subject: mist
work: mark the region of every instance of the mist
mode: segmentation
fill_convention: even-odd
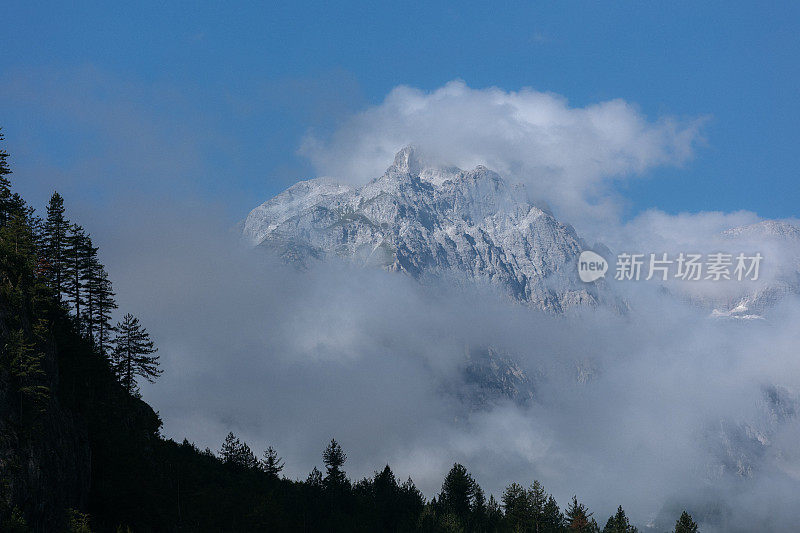
[[[143,395],[162,415],[165,436],[217,450],[229,430],[258,450],[274,445],[286,460],[288,477],[303,479],[317,465],[326,442],[335,437],[348,453],[347,472],[355,480],[389,464],[401,480],[410,475],[429,498],[436,494],[452,462],[465,463],[485,490],[497,497],[512,480],[527,485],[537,478],[564,505],[574,492],[603,520],[622,504],[638,525],[665,525],[680,508],[688,507],[710,532],[772,521],[779,530],[798,518],[795,508],[781,503],[799,487],[800,457],[795,447],[798,425],[793,413],[800,373],[796,324],[800,302],[790,299],[768,320],[748,322],[711,320],[707,312],[663,295],[656,284],[641,282],[626,292],[631,311],[623,315],[600,308],[555,317],[533,310],[485,287],[456,287],[430,279],[421,284],[407,276],[336,262],[312,264],[306,271],[285,265],[256,250],[245,249],[219,216],[193,209],[162,209],[156,204],[139,213],[129,212],[106,230],[119,244],[101,242],[124,310],[136,313],[150,330],[160,350],[165,375],[155,384],[143,386]],[[448,391],[460,375],[466,346],[490,346],[512,355],[535,382],[535,400],[527,406],[498,401],[479,411],[470,410]],[[731,523],[714,524],[714,512],[724,505]],[[754,448],[750,436],[766,444]]]

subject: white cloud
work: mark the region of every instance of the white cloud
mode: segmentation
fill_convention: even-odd
[[[404,145],[413,144],[421,148],[430,163],[455,165],[466,169],[482,163],[507,177],[525,182],[534,198],[548,202],[563,219],[576,222],[607,216],[615,210],[617,199],[609,187],[614,180],[637,176],[656,166],[681,164],[692,157],[703,119],[683,121],[665,116],[652,122],[631,104],[617,99],[581,107],[571,107],[564,97],[527,88],[517,91],[506,91],[498,88],[472,89],[462,81],[453,81],[430,93],[406,86],[398,86],[379,104],[350,117],[332,135],[322,138],[309,133],[299,151],[310,159],[320,173],[347,181],[362,182],[380,175],[391,162],[395,152]]]

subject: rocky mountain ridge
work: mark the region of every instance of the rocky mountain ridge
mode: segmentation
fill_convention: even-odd
[[[581,283],[576,272],[577,257],[585,246],[572,227],[557,220],[552,214],[529,201],[522,185],[510,185],[496,173],[482,166],[467,171],[452,167],[426,167],[411,146],[397,153],[394,162],[383,175],[360,187],[353,187],[324,177],[300,182],[251,211],[242,225],[242,236],[253,246],[274,251],[286,260],[302,263],[315,259],[337,257],[410,275],[415,278],[433,275],[452,275],[474,281],[488,281],[521,302],[543,310],[559,313],[578,306],[595,306],[603,301],[602,287]]]

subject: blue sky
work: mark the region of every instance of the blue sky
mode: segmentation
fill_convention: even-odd
[[[529,87],[562,95],[575,107],[621,97],[647,116],[708,117],[694,159],[679,167],[667,166],[648,171],[648,179],[625,182],[629,215],[655,206],[668,212],[747,209],[769,218],[797,216],[800,191],[796,178],[800,167],[800,60],[800,8],[797,3],[691,2],[648,3],[614,2],[458,3],[239,3],[225,7],[173,2],[115,8],[104,2],[77,5],[11,2],[4,6],[4,28],[0,36],[0,119],[13,154],[19,188],[39,206],[55,186],[78,202],[96,202],[134,190],[145,195],[149,187],[166,197],[186,195],[218,203],[232,221],[244,216],[247,210],[302,177],[315,174],[310,162],[296,153],[306,132],[325,135],[353,113],[381,102],[394,87],[403,83],[429,92],[456,78],[475,88],[496,86],[509,91]]]

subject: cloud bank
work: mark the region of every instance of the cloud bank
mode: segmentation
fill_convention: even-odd
[[[498,497],[506,483],[541,480],[563,505],[575,492],[603,519],[621,503],[639,525],[663,525],[685,506],[705,523],[704,531],[748,531],[765,522],[779,531],[798,517],[785,498],[800,489],[800,459],[794,439],[800,427],[792,414],[800,389],[797,322],[800,303],[790,299],[774,320],[749,323],[709,320],[706,313],[660,295],[649,284],[629,294],[634,312],[624,317],[600,310],[567,317],[547,316],[490,294],[438,285],[422,286],[405,276],[338,264],[320,264],[303,273],[237,248],[223,227],[189,212],[151,207],[129,215],[136,225],[120,220],[117,238],[136,253],[112,249],[109,263],[125,310],[137,312],[156,337],[166,369],[161,381],[142,390],[165,419],[165,434],[217,449],[228,430],[238,433],[257,450],[273,444],[287,460],[287,475],[301,479],[317,464],[325,441],[336,436],[349,455],[347,470],[354,479],[390,463],[401,479],[410,474],[430,498],[454,460],[466,464],[486,490]],[[466,345],[491,345],[514,355],[535,382],[536,402],[526,407],[501,402],[470,413],[442,386],[459,373]]]
[[[407,86],[398,86],[390,92],[383,102],[350,117],[330,137],[307,135],[298,153],[310,159],[319,172],[345,181],[362,182],[381,175],[399,148],[412,143],[423,151],[430,163],[468,168],[483,164],[509,179],[524,181],[534,198],[549,203],[561,217],[572,222],[602,218],[615,213],[619,199],[610,187],[615,180],[630,179],[660,165],[679,165],[691,158],[700,139],[700,129],[704,119],[681,120],[667,116],[652,122],[632,105],[619,99],[573,108],[564,97],[526,88],[519,91],[506,91],[498,88],[472,89],[462,81],[453,81],[429,93]]]

